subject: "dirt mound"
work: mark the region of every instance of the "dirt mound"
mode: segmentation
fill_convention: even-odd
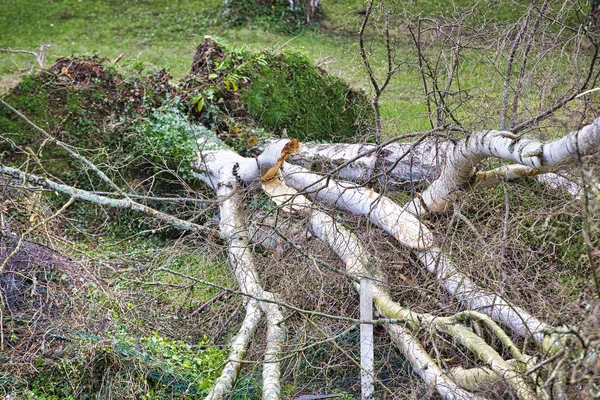
[[[69,78],[74,86],[79,87],[88,87],[92,85],[92,80],[95,79],[102,81],[107,80],[107,74],[102,64],[108,61],[106,58],[94,59],[75,59],[68,57],[58,58],[54,65],[49,68],[50,71],[57,75],[61,75]]]
[[[142,113],[142,106],[148,108],[157,104],[146,104],[150,98],[163,98],[169,93],[173,94],[176,90],[169,82],[172,77],[163,69],[155,71],[147,76],[125,77],[114,68],[114,64],[105,58],[80,58],[64,57],[59,59],[48,69],[56,77],[67,79],[70,86],[85,92],[85,89],[90,89],[92,96],[91,101],[95,102],[94,107],[100,114],[117,116],[116,111],[123,111],[127,109],[134,109]],[[103,100],[99,105],[96,100]],[[115,111],[114,105],[119,106]]]
[[[211,72],[215,67],[215,61],[223,60],[225,54],[223,50],[212,40],[211,36],[204,36],[204,42],[199,44],[196,49],[192,64],[188,77],[196,76],[207,80]]]
[[[0,290],[3,295],[6,309],[11,313],[25,311],[29,307],[34,307],[39,310],[46,307],[48,299],[40,295],[47,290],[44,286],[49,283],[35,278],[37,272],[48,272],[52,271],[65,273],[59,280],[67,282],[69,277],[66,272],[69,268],[70,262],[68,258],[53,250],[48,247],[26,240],[20,241],[19,236],[5,231],[0,241],[0,259],[5,265],[0,277]],[[35,287],[36,283],[40,285]]]

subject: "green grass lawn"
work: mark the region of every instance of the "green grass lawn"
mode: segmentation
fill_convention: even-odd
[[[94,54],[111,59],[123,54],[125,60],[138,59],[167,69],[176,80],[184,76],[189,68],[195,47],[208,33],[233,46],[246,46],[256,49],[269,48],[301,50],[330,73],[342,77],[356,87],[370,91],[371,87],[359,56],[356,34],[361,20],[357,10],[364,8],[363,2],[355,0],[325,1],[324,12],[330,17],[323,31],[309,30],[297,35],[288,35],[250,27],[232,28],[223,23],[218,12],[221,0],[185,1],[67,1],[63,0],[36,2],[0,0],[0,7],[3,11],[0,15],[0,48],[11,49],[37,50],[42,43],[50,43],[46,65],[51,65],[56,57],[74,54]],[[382,101],[382,110],[388,132],[393,133],[397,126],[410,130],[427,129],[426,111],[418,75],[414,69],[403,68],[395,78]],[[37,66],[32,55],[0,53],[0,91],[4,92],[17,83],[26,72]],[[377,72],[385,67],[384,53],[380,49],[373,57],[373,65]],[[413,50],[403,45],[396,48],[397,58],[409,59]],[[421,6],[425,11],[437,12],[438,8],[429,5]],[[398,125],[398,120],[405,122]]]
[[[232,46],[247,46],[253,49],[271,48],[301,50],[316,63],[329,72],[344,79],[353,86],[371,92],[371,86],[359,55],[357,35],[362,16],[357,12],[366,6],[363,0],[323,0],[323,8],[326,18],[319,29],[307,29],[298,34],[287,34],[255,27],[230,27],[219,12],[222,0],[182,1],[153,0],[127,1],[58,0],[33,2],[18,0],[0,0],[0,48],[9,49],[37,50],[42,43],[50,43],[46,65],[51,65],[57,56],[97,54],[113,60],[122,53],[125,61],[139,60],[168,70],[177,81],[188,72],[195,46],[203,40],[204,35],[211,35]],[[484,2],[476,3],[475,12],[470,16],[454,11],[473,3],[466,0],[416,1],[401,2],[392,8],[398,17],[392,20],[392,30],[398,41],[393,43],[394,59],[401,66],[381,100],[385,134],[390,135],[428,129],[427,107],[413,47],[406,26],[418,14],[425,17],[458,15],[474,26],[490,21],[501,24],[510,21],[516,21],[525,9],[521,2],[498,1],[493,3]],[[503,71],[492,66],[493,62],[504,63],[505,56],[495,54],[495,49],[478,49],[464,52],[461,59],[462,88],[470,90],[477,99],[468,107],[460,111],[461,115],[486,110],[486,121],[496,118]],[[24,74],[37,66],[32,55],[0,53],[0,93],[5,92],[19,81]],[[376,73],[382,78],[387,64],[381,35],[369,32],[368,39],[373,49],[372,64]],[[495,122],[492,126],[475,123],[474,128],[496,127]],[[467,120],[474,121],[476,117],[468,116]]]

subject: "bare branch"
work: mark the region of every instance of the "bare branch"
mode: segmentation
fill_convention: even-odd
[[[102,196],[96,195],[91,192],[55,182],[46,178],[26,173],[14,168],[6,166],[0,164],[0,174],[12,177],[47,189],[65,194],[77,200],[81,200],[108,207],[122,209],[129,209],[136,211],[172,226],[176,228],[194,232],[214,233],[213,229],[187,221],[182,220],[129,199],[114,199]]]

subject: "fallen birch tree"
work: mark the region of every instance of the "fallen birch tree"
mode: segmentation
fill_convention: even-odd
[[[511,287],[501,292],[473,274],[452,250],[450,232],[455,219],[461,219],[481,238],[477,228],[456,207],[450,221],[443,215],[465,195],[508,182],[540,178],[551,187],[578,196],[584,208],[581,232],[598,294],[597,266],[593,262],[599,244],[589,235],[590,200],[598,197],[597,175],[585,166],[600,148],[600,117],[557,140],[541,141],[521,134],[586,91],[593,82],[598,45],[590,63],[589,74],[573,94],[561,97],[548,109],[517,125],[517,106],[524,89],[527,56],[537,29],[534,24],[516,83],[510,71],[522,33],[514,40],[505,77],[501,120],[505,130],[465,131],[453,113],[451,87],[461,54],[458,39],[445,85],[438,82],[442,71],[432,69],[423,48],[423,24],[431,23],[439,33],[446,29],[435,21],[419,19],[419,26],[409,29],[414,40],[425,92],[431,129],[381,142],[381,116],[377,114],[376,143],[301,143],[294,139],[268,141],[255,157],[243,157],[205,128],[200,135],[189,126],[189,137],[198,139],[194,175],[211,189],[213,198],[205,203],[218,205],[218,234],[211,224],[179,218],[146,205],[144,197],[122,189],[99,168],[68,145],[33,125],[49,144],[58,146],[81,164],[83,170],[104,182],[113,192],[95,192],[11,165],[0,164],[0,173],[26,185],[64,194],[73,200],[141,213],[155,224],[207,236],[210,241],[220,234],[245,312],[228,344],[229,357],[206,398],[213,400],[228,398],[234,393],[246,365],[257,362],[262,368],[262,397],[269,400],[283,398],[282,385],[286,380],[286,360],[320,343],[289,346],[291,316],[322,321],[343,321],[345,330],[324,340],[333,342],[355,328],[369,326],[359,345],[373,346],[373,328],[382,325],[389,340],[423,382],[444,399],[478,399],[490,396],[526,399],[567,399],[570,387],[577,394],[584,382],[591,397],[599,393],[598,335],[584,336],[577,326],[563,326],[524,302],[511,299]],[[284,241],[294,256],[300,254],[306,275],[321,274],[321,266],[348,284],[355,303],[368,304],[376,313],[368,319],[357,313],[335,314],[296,306],[275,289],[259,259],[273,259]],[[421,289],[456,301],[456,309],[446,304],[413,304],[410,298],[399,298],[397,289],[404,284],[393,281],[394,272],[388,260],[405,256],[416,273],[431,277],[436,285]],[[361,53],[375,90],[374,108],[393,74],[388,33],[389,17],[384,20],[389,65],[383,85],[374,77],[362,39],[374,3],[370,1],[361,31]],[[372,354],[359,360],[349,357],[367,383],[362,387],[365,399],[389,388],[377,378]],[[212,61],[206,53],[197,53],[203,73],[210,77]],[[310,239],[294,240],[307,232],[321,243],[322,254],[305,245]],[[365,243],[370,233],[393,249],[382,253],[376,244]],[[567,171],[580,178],[578,182],[557,181],[554,174]],[[537,6],[533,0],[519,32],[523,33]],[[201,91],[193,104],[198,113],[203,109],[204,95]],[[292,254],[284,255],[283,269],[292,268]],[[254,196],[261,198],[260,212],[252,213]],[[397,201],[396,192],[412,195],[409,201]],[[545,0],[538,11],[541,20],[549,3]],[[505,194],[506,214],[503,229],[507,226],[509,200]],[[246,357],[253,351],[260,354],[260,362]],[[509,90],[515,82],[511,111]],[[25,119],[24,115],[3,102],[4,106]],[[455,351],[445,358],[443,346]],[[479,248],[473,258],[484,258]],[[491,254],[502,262],[504,254]],[[335,262],[323,261],[329,255]],[[447,32],[454,33],[453,23]],[[596,298],[590,308],[597,307]]]
[[[225,398],[233,390],[246,354],[262,318],[267,321],[263,368],[263,399],[278,399],[281,395],[281,361],[286,340],[285,313],[286,305],[279,300],[277,294],[265,290],[254,263],[248,224],[244,216],[243,192],[264,191],[277,208],[293,217],[304,216],[313,235],[325,243],[345,265],[345,275],[358,289],[361,278],[368,277],[373,283],[373,302],[378,316],[368,324],[384,324],[391,339],[419,376],[445,399],[479,399],[478,390],[493,382],[510,386],[517,398],[533,399],[540,395],[560,397],[568,380],[568,358],[573,352],[574,339],[571,331],[562,327],[549,325],[507,299],[482,287],[455,266],[447,253],[436,244],[435,234],[423,219],[427,214],[444,210],[459,193],[506,180],[531,177],[551,171],[551,167],[568,165],[598,150],[600,142],[600,118],[592,123],[557,140],[547,143],[512,136],[510,132],[493,131],[476,133],[455,144],[434,145],[433,139],[426,139],[414,144],[305,146],[294,140],[282,140],[270,143],[257,158],[245,158],[226,148],[201,149],[209,138],[200,138],[198,160],[195,164],[196,176],[214,189],[220,206],[220,232],[227,245],[230,264],[242,293],[248,296],[245,302],[246,316],[232,341],[229,360],[207,399]],[[423,268],[434,276],[440,287],[460,301],[466,309],[451,316],[440,316],[412,311],[410,304],[396,303],[388,289],[385,266],[369,253],[356,235],[328,213],[331,207],[365,218],[394,238],[399,246],[410,248]],[[170,217],[135,202],[126,194],[122,200],[98,195],[1,165],[0,174],[65,194],[74,199],[112,207],[133,209],[179,229],[206,232],[206,228]],[[369,181],[371,174],[406,176],[409,182],[424,184],[424,177],[431,177],[441,164],[439,175],[420,195],[403,206],[370,188],[337,178],[328,171],[313,173],[300,165],[289,163],[285,159],[294,159],[305,165],[316,159],[330,159],[336,173],[359,182]],[[446,336],[469,351],[480,362],[473,366],[459,366],[446,370],[417,337],[423,330],[434,336]],[[493,157],[513,163],[492,171],[476,171],[473,166],[486,157]],[[510,338],[515,336],[532,339],[538,345],[526,355]],[[390,165],[387,170],[375,172],[375,166]],[[469,327],[473,322],[482,327],[476,332]],[[542,355],[556,362],[540,361]],[[400,174],[398,166],[409,166]],[[403,162],[404,157],[410,157],[410,163]],[[385,162],[377,160],[383,155]]]
[[[414,143],[397,143],[393,141],[379,145],[304,145],[295,140],[280,140],[268,144],[257,158],[246,158],[204,136],[198,139],[198,160],[194,165],[196,177],[214,189],[220,212],[220,232],[227,245],[229,260],[241,293],[246,295],[246,315],[231,345],[229,360],[207,399],[226,398],[235,386],[247,351],[263,318],[267,324],[263,366],[263,399],[278,399],[281,395],[281,368],[286,340],[285,308],[296,309],[280,300],[278,294],[266,291],[254,262],[250,231],[244,210],[245,192],[265,192],[276,207],[293,219],[306,218],[311,232],[337,255],[345,267],[343,274],[358,290],[362,278],[372,281],[372,299],[377,315],[372,321],[360,320],[362,324],[383,324],[391,340],[410,363],[416,374],[446,399],[479,399],[479,390],[492,383],[507,385],[519,399],[533,399],[540,395],[561,397],[567,383],[569,359],[575,352],[573,331],[560,326],[552,326],[506,298],[483,287],[453,264],[451,256],[444,251],[424,218],[429,214],[445,210],[460,193],[510,180],[530,178],[572,165],[598,150],[600,143],[600,118],[556,141],[544,142],[515,136],[509,131],[487,131],[475,133],[454,144],[426,134]],[[464,310],[449,317],[412,311],[410,304],[399,304],[388,289],[385,267],[366,248],[352,231],[330,215],[331,207],[366,219],[396,240],[397,246],[411,249],[420,266],[436,279],[440,287],[463,304]],[[209,228],[170,216],[139,203],[123,192],[108,196],[85,191],[0,164],[0,173],[31,185],[62,193],[76,200],[136,211],[181,230],[208,233]],[[480,362],[470,363],[446,369],[418,337],[425,331],[434,336],[447,337],[470,352]],[[406,204],[402,205],[366,186],[364,182],[378,182],[383,189],[427,187]],[[490,171],[480,171],[473,167],[488,157],[511,163]],[[514,337],[530,339],[538,345],[526,353],[514,342]],[[95,166],[91,169],[115,188],[114,183]],[[323,169],[318,173],[309,170],[316,162]],[[84,157],[76,155],[86,165],[94,165]],[[471,324],[480,325],[477,331],[472,331]]]
[[[389,151],[385,146],[332,145],[302,146],[296,141],[283,140],[270,144],[256,159],[244,158],[227,149],[201,151],[195,167],[199,172],[198,177],[219,191],[221,186],[228,185],[229,190],[257,190],[259,183],[277,206],[289,213],[297,212],[308,216],[311,231],[331,248],[345,264],[347,273],[358,278],[370,275],[369,270],[376,262],[361,245],[356,237],[321,210],[319,204],[331,206],[366,218],[395,238],[399,245],[411,248],[422,266],[436,277],[441,287],[461,301],[468,310],[446,318],[413,313],[409,306],[395,303],[385,288],[385,272],[377,267],[373,299],[380,317],[396,319],[395,323],[386,325],[391,338],[409,361],[417,374],[446,398],[477,398],[471,390],[492,380],[503,381],[514,389],[518,398],[531,399],[542,393],[550,396],[547,383],[541,384],[524,372],[535,368],[535,355],[523,355],[502,327],[506,326],[516,335],[534,340],[543,354],[564,354],[569,341],[568,329],[550,326],[504,298],[482,288],[456,268],[448,256],[434,244],[434,235],[419,218],[430,212],[441,212],[460,191],[473,190],[482,185],[545,173],[555,166],[577,161],[582,157],[597,151],[600,143],[600,119],[555,141],[547,143],[516,137],[507,131],[490,131],[475,133],[455,145],[445,144],[442,152],[446,160],[437,179],[420,195],[403,207],[373,190],[345,181],[340,181],[325,173],[317,175],[298,165],[289,164],[284,160],[296,152],[303,161],[328,159],[335,165],[343,165],[336,171],[349,180],[366,181],[379,163],[377,156],[383,154],[387,164],[394,165],[386,172],[394,175],[398,165],[409,165],[410,169],[401,173],[409,177],[415,165],[425,170],[416,173],[416,182],[433,172],[432,161],[440,157],[439,147],[428,144],[413,154],[409,149],[420,145],[393,145]],[[458,369],[444,373],[411,333],[423,329],[447,334],[482,360],[483,365],[470,369]],[[504,359],[485,340],[462,325],[465,321],[478,321],[510,351],[512,359]],[[478,172],[473,167],[487,156],[515,163],[489,172]],[[551,374],[555,394],[563,393],[565,371]],[[239,215],[231,212],[220,217],[227,219]],[[278,347],[281,336],[268,346]],[[401,163],[410,154],[410,163]],[[238,263],[231,261],[235,270]],[[247,229],[240,225],[239,232]],[[394,153],[398,158],[389,158]]]

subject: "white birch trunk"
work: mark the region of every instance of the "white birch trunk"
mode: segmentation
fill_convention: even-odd
[[[392,235],[401,243],[411,248],[422,249],[430,247],[433,242],[433,236],[425,226],[414,216],[386,197],[379,194],[371,189],[361,187],[349,182],[338,182],[328,177],[315,174],[302,167],[284,163],[281,170],[285,183],[291,187],[320,201],[337,206],[354,214],[368,217],[372,222]],[[230,173],[235,169],[235,177],[249,186],[261,178],[263,172],[275,165],[281,154],[282,149],[289,141],[281,140],[267,147],[264,152],[255,159],[243,158],[233,151],[223,150],[203,153],[200,158],[195,164],[195,168],[203,172],[195,175],[213,187],[218,181],[218,173]]]
[[[507,324],[513,331],[523,336],[533,335],[536,341],[548,348],[553,347],[553,339],[549,327],[523,310],[510,304],[496,295],[482,289],[464,275],[457,271],[446,257],[441,258],[442,262],[438,264],[438,250],[427,251],[434,241],[431,234],[411,213],[403,212],[400,207],[390,200],[370,190],[348,183],[338,182],[332,179],[312,173],[301,167],[284,163],[281,169],[286,184],[325,203],[334,205],[357,215],[365,216],[378,226],[394,236],[403,244],[421,251],[417,253],[422,263],[430,272],[435,273],[441,285],[451,294],[468,307],[472,307],[492,317],[495,321]],[[245,167],[237,174],[244,179],[251,179],[276,163],[287,141],[280,141],[268,147],[256,160],[246,159],[232,152],[228,152],[227,163],[221,156],[214,159],[205,158],[208,162],[223,168],[226,164],[230,170],[232,163]],[[293,201],[299,201],[296,196]]]
[[[503,131],[487,131],[476,133],[461,141],[448,153],[446,162],[439,177],[422,193],[420,198],[408,203],[406,208],[417,215],[443,211],[452,200],[455,194],[469,186],[475,173],[474,166],[489,156],[513,162],[540,171],[546,171],[570,160],[580,158],[597,150],[600,144],[600,117],[592,123],[553,142],[543,142],[516,136],[509,132]]]
[[[282,169],[282,173],[286,184],[303,193],[325,203],[334,205],[339,208],[355,214],[367,217],[373,223],[393,236],[402,244],[411,248],[424,249],[433,245],[433,234],[416,218],[411,213],[407,212],[387,197],[381,195],[371,189],[365,188],[346,182],[339,182],[332,179],[309,172],[305,168],[285,163]]]
[[[421,214],[426,212],[443,210],[456,192],[477,185],[492,184],[500,180],[535,175],[567,161],[594,151],[600,142],[599,119],[594,123],[553,142],[545,144],[537,141],[516,137],[509,132],[491,131],[473,135],[454,146],[447,146],[448,156],[440,176],[421,196],[410,203],[403,210],[390,200],[371,190],[312,173],[301,167],[284,163],[281,172],[286,183],[318,200],[368,218],[375,224],[391,234],[403,244],[415,249],[422,264],[433,273],[444,288],[470,308],[487,314],[494,320],[507,324],[519,335],[533,337],[546,351],[555,348],[556,336],[550,334],[552,329],[523,310],[509,304],[497,295],[482,290],[453,266],[449,260],[433,247],[433,235],[410,213]],[[228,180],[233,188],[238,183],[251,185],[258,181],[266,170],[281,162],[281,150],[288,141],[279,141],[267,147],[257,159],[247,159],[227,150],[204,152],[195,167],[204,172],[197,175],[220,192],[222,183]],[[426,381],[436,385],[443,398],[474,398],[471,394],[460,389],[444,375],[404,328],[391,324],[388,330],[420,376]],[[368,263],[366,253],[355,254],[361,247],[327,215],[318,211],[311,211],[311,228],[316,236],[327,242],[345,262],[349,273],[364,272]],[[364,148],[348,146],[344,147],[305,150],[304,158],[338,157],[348,164],[338,168],[341,176],[359,181],[372,179],[377,173],[378,160],[374,153],[362,155]],[[524,381],[516,374],[510,362],[506,362],[488,346],[479,348],[480,340],[454,326],[447,326],[458,341],[472,350],[483,360],[489,360],[489,370],[506,379],[525,399],[533,396]],[[281,352],[285,332],[280,325],[283,318],[278,308],[263,307],[263,311],[269,315],[268,336],[274,340],[269,342],[265,356],[264,382],[267,388],[265,398],[278,397],[279,370],[275,355]],[[230,257],[242,290],[255,290],[256,277],[251,268],[242,273],[235,266],[249,261],[247,244],[239,247],[235,235],[231,235]],[[379,312],[387,310],[397,317],[416,323],[413,313],[394,304],[381,286],[372,286]],[[308,201],[301,196],[294,196],[288,190],[271,188],[271,195],[283,196],[279,204],[291,210],[307,209]],[[476,175],[473,166],[488,157],[495,157],[519,163]],[[229,192],[222,203],[222,216],[227,214],[228,205],[233,201],[238,209],[238,221],[242,221],[237,194]],[[455,370],[453,374],[468,380],[468,375],[479,374],[480,370],[462,373]],[[398,163],[388,168],[388,174],[396,170]],[[503,342],[510,341],[506,335],[501,335]],[[513,344],[508,344],[511,349],[517,349]]]
[[[373,283],[369,269],[373,259],[364,248],[356,236],[325,213],[314,208],[306,198],[277,179],[263,184],[263,188],[275,203],[287,212],[295,211],[310,215],[310,228],[314,235],[329,245],[345,264],[347,273],[356,277],[362,277],[361,284],[354,284],[361,296],[361,320],[365,321],[365,315],[372,315],[372,308],[363,306],[363,300],[367,297],[373,297],[377,304],[384,305],[378,307],[379,312],[392,317],[398,318],[420,329],[416,321],[426,321],[432,327],[435,321],[443,321],[432,317],[424,318],[394,303],[385,288],[385,276],[375,267],[376,276],[372,277],[377,283]],[[428,384],[435,387],[444,399],[478,399],[478,397],[462,389],[447,377],[408,330],[396,325],[387,325],[388,332],[397,346],[408,359],[416,373]],[[373,345],[363,341],[363,326],[368,325],[372,328],[371,324],[361,323],[361,371],[363,398],[372,398],[373,391],[372,380],[374,375],[365,376],[371,371],[372,359],[367,361],[363,355],[370,354]],[[477,343],[470,346],[472,350],[476,350],[476,354],[496,354],[485,344]],[[518,377],[512,369],[504,372],[509,373],[515,386],[521,385]],[[364,280],[370,285],[371,295],[363,296]],[[495,365],[507,366],[500,359],[495,359]],[[464,329],[454,335],[460,337],[468,333]],[[530,398],[527,388],[523,388],[524,398]],[[457,372],[460,378],[462,372]]]
[[[256,300],[250,299],[246,305],[246,315],[237,334],[230,344],[231,347],[228,360],[220,376],[216,381],[210,393],[206,396],[205,400],[221,400],[230,396],[238,377],[244,357],[249,346],[250,342],[253,338],[262,315],[261,310]]]
[[[242,292],[255,297],[275,300],[274,294],[264,290],[260,284],[258,274],[255,268],[251,251],[248,240],[248,233],[245,223],[242,207],[241,195],[237,191],[238,184],[236,178],[226,170],[221,170],[220,179],[215,184],[219,198],[223,199],[220,208],[221,217],[220,226],[221,231],[229,246],[228,250],[230,262],[233,268],[236,279]],[[271,302],[261,302],[260,305],[267,320],[267,344],[265,352],[263,368],[263,400],[278,400],[280,396],[280,364],[279,360],[283,344],[286,338],[285,329],[283,325],[284,318],[278,305]]]
[[[448,141],[442,141],[436,138],[431,138],[415,143],[392,143],[383,147],[371,144],[303,144],[299,152],[291,156],[289,160],[293,164],[302,166],[312,171],[328,173],[334,171],[337,178],[362,184],[368,182],[377,181],[380,186],[390,190],[409,190],[421,184],[425,181],[431,181],[437,177],[445,159],[445,153],[454,145]]]
[[[280,380],[281,376],[280,360],[283,349],[283,345],[286,340],[286,330],[284,324],[284,317],[278,305],[274,303],[261,302],[261,305],[267,320],[267,334],[266,341],[267,345],[265,350],[263,368],[263,391],[262,396],[263,400],[277,400],[280,398],[281,386]],[[275,298],[271,292],[263,292],[264,298],[274,301]]]

